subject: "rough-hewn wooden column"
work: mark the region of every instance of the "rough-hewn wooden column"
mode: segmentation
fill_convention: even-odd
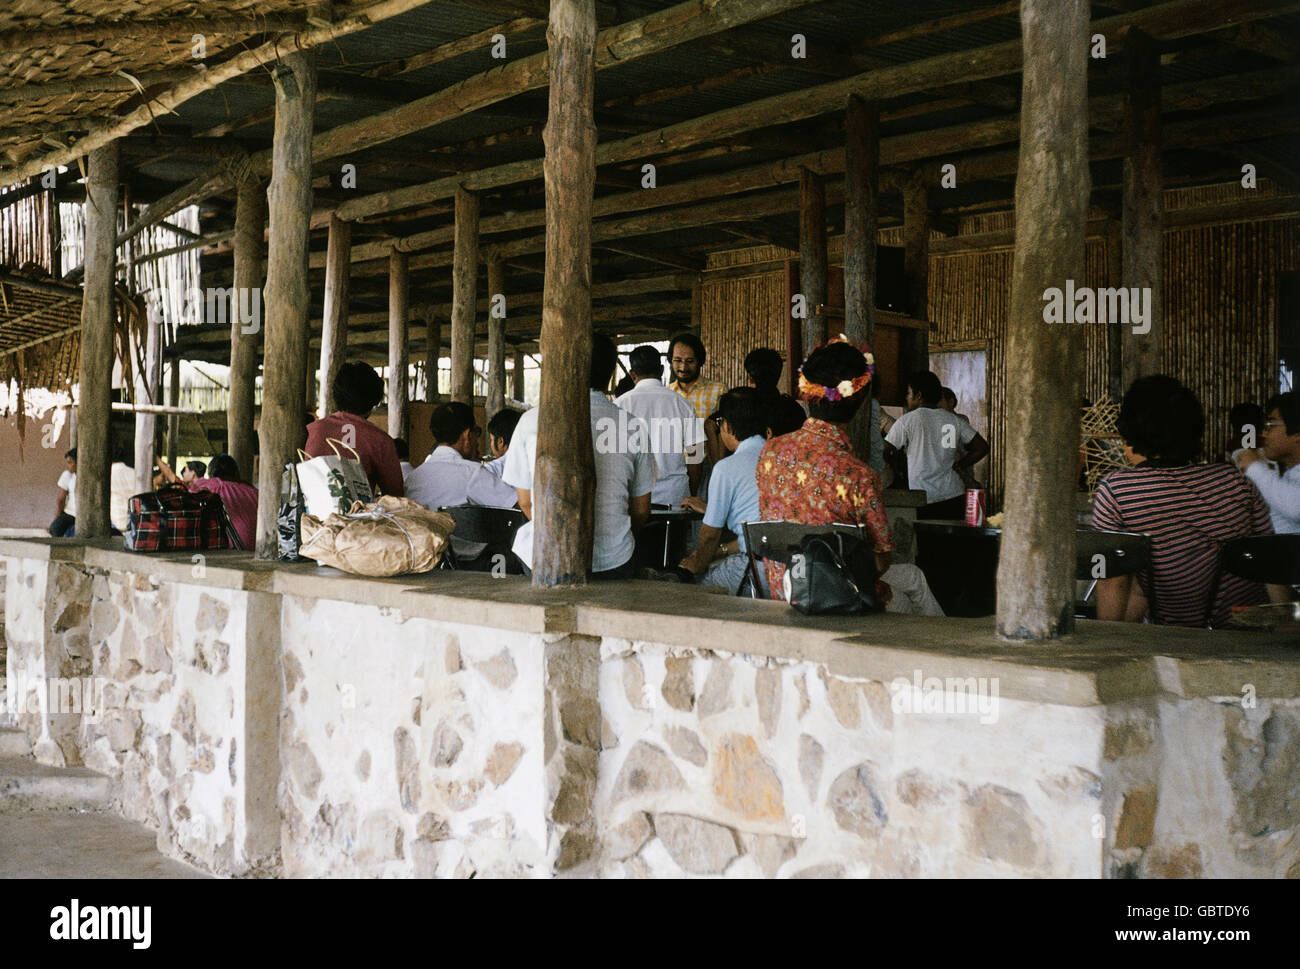
[[[593,547],[595,473],[588,391],[591,349],[591,214],[595,168],[596,129],[593,122],[595,13],[593,0],[552,0],[547,36],[550,70],[548,121],[544,130],[545,161],[546,247],[542,323],[540,341],[543,368],[533,496],[533,579],[534,585],[585,584]]]
[[[1150,290],[1150,331],[1136,334],[1131,326],[1123,326],[1123,383],[1125,388],[1139,377],[1162,371],[1160,340],[1163,327],[1162,314],[1163,181],[1161,164],[1160,91],[1159,51],[1151,37],[1136,29],[1125,33],[1124,53],[1128,85],[1125,101],[1126,152],[1123,163],[1122,228],[1123,287]]]
[[[425,403],[435,403],[438,399],[438,367],[441,354],[441,338],[442,326],[441,321],[433,309],[428,309],[426,322],[425,361],[426,383]]]
[[[512,399],[522,402],[525,398],[525,369],[526,353],[521,349],[516,348],[514,355],[514,368],[512,372]]]
[[[150,300],[146,309],[146,341],[143,371],[136,375],[134,400],[138,404],[161,404],[162,320],[159,306]],[[136,411],[135,418],[134,466],[137,492],[153,491],[153,471],[158,423],[158,413]]]
[[[822,178],[803,168],[800,175],[800,288],[805,304],[805,316],[803,320],[803,349],[805,357],[812,348],[826,339],[827,331],[825,316],[815,311],[826,301],[828,281],[828,262],[825,217],[825,188]]]
[[[180,418],[178,414],[168,416],[167,445],[167,459],[170,466],[175,469],[178,456],[179,438],[179,426]],[[181,384],[181,370],[182,362],[180,358],[175,358],[172,363],[169,373],[168,405],[179,408]]]
[[[455,197],[455,230],[453,260],[453,297],[451,319],[451,399],[468,404],[473,404],[473,354],[475,334],[479,248],[479,200],[477,194],[458,187]]]
[[[849,97],[845,120],[846,158],[844,258],[844,334],[855,343],[874,340],[878,203],[879,117],[877,105],[855,97]],[[850,437],[855,453],[864,459],[870,455],[872,437],[880,438],[879,426],[871,424],[871,406],[862,406],[850,424]]]
[[[283,465],[296,458],[296,450],[305,438],[304,416],[307,368],[309,291],[308,280],[309,223],[312,201],[311,143],[316,89],[315,61],[311,53],[286,54],[274,72],[276,98],[271,179],[269,193],[269,231],[265,310],[265,330],[262,415],[259,425],[260,460],[257,547],[257,558],[273,559],[278,556],[276,522]]]
[[[86,177],[84,260],[85,271],[81,323],[81,346],[78,379],[78,454],[76,535],[81,539],[101,539],[109,534],[110,452],[110,427],[114,349],[114,283],[119,144],[115,141],[90,153]]]
[[[876,265],[878,202],[879,115],[877,106],[851,96],[848,101],[845,128],[845,226],[844,245],[845,335],[855,342],[873,340],[876,285]]]
[[[346,358],[350,280],[351,239],[352,224],[331,214],[328,233],[320,360],[321,381],[319,411],[320,416],[332,413],[337,409],[332,395],[332,382]]]
[[[903,229],[904,257],[904,273],[908,299],[908,315],[916,319],[928,320],[928,300],[930,215],[927,188],[922,171],[918,169],[911,173],[902,186],[904,224]],[[928,330],[903,329],[899,331],[900,343],[900,375],[905,380],[910,373],[928,368]]]
[[[997,580],[997,630],[1002,636],[1015,639],[1051,639],[1072,630],[1074,605],[1075,493],[1084,330],[1074,323],[1044,323],[1045,290],[1085,284],[1085,233],[1090,184],[1087,136],[1087,68],[1089,49],[1089,6],[1087,0],[1021,0],[1024,57],[1019,160],[1015,199],[1015,249],[1006,353],[1008,399],[1016,401],[1016,417],[1006,423],[1006,523],[1003,528]]]
[[[505,263],[498,257],[490,257],[487,262],[488,297],[489,305],[488,334],[488,375],[485,411],[489,419],[504,406],[506,390],[505,371]]]
[[[230,396],[227,411],[228,451],[235,460],[245,481],[254,482],[255,385],[265,312],[262,301],[264,253],[264,230],[266,219],[266,191],[264,183],[250,175],[240,183],[237,191],[233,248],[235,298],[239,305],[258,308],[256,319],[244,324],[237,309],[232,315],[231,336]],[[251,299],[254,292],[258,293],[256,304]],[[249,294],[240,299],[241,292]]]
[[[409,285],[409,257],[407,253],[395,251],[390,256],[389,287],[388,388],[388,432],[391,437],[407,438],[409,429],[408,384],[409,376],[408,335]]]

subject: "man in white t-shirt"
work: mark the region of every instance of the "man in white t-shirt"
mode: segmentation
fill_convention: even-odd
[[[649,431],[642,421],[615,406],[604,396],[617,362],[617,349],[609,338],[597,333],[593,338],[589,399],[596,475],[594,537],[590,579],[599,580],[633,577],[634,534],[648,521],[655,473],[653,460],[649,452]],[[530,519],[516,534],[513,551],[530,570],[533,562],[533,488],[539,407],[523,414],[510,441],[502,481],[516,488],[520,507]]]
[[[52,537],[68,537],[72,535],[75,526],[76,508],[75,482],[76,478],[76,448],[65,453],[65,470],[61,473],[57,483],[58,493],[56,500],[56,516],[48,529]]]
[[[646,345],[635,348],[629,356],[634,387],[616,399],[616,405],[645,420],[650,430],[650,441],[658,476],[652,491],[652,503],[676,508],[698,488],[702,468],[704,429],[694,407],[684,396],[664,386],[662,382],[663,364],[660,352],[653,346]]]
[[[405,482],[405,496],[432,510],[466,504],[512,509],[516,500],[516,491],[486,469],[477,459],[481,449],[480,428],[476,426],[473,409],[461,402],[447,402],[437,406],[430,415],[430,427],[435,443],[434,449],[422,464],[411,472]],[[487,545],[461,539],[453,533],[451,540],[457,559],[458,567],[473,570],[489,570],[491,561],[480,561]]]
[[[988,443],[968,423],[940,407],[941,383],[932,371],[918,371],[909,378],[906,396],[907,411],[893,424],[885,438],[885,458],[889,459],[897,450],[906,452],[910,488],[926,492],[928,504],[918,511],[918,518],[963,518],[965,510],[965,486],[960,473],[988,455]],[[964,448],[964,455],[958,458],[959,448]]]

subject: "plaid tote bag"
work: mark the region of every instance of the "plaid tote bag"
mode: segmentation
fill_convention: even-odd
[[[128,523],[124,538],[124,547],[129,551],[154,552],[231,548],[241,549],[242,545],[219,496],[208,492],[191,492],[183,486],[177,485],[133,496],[128,503]]]

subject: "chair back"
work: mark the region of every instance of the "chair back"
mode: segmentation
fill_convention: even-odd
[[[515,534],[527,519],[521,510],[475,505],[442,506],[439,511],[449,514],[455,522],[454,536],[464,541],[481,544],[499,544],[509,546],[513,541]]]
[[[1151,561],[1151,544],[1149,535],[1138,533],[1079,529],[1076,533],[1076,578],[1083,581],[1132,574],[1148,567]]]
[[[837,523],[818,525],[781,521],[763,521],[742,523],[749,562],[747,568],[751,578],[751,597],[758,598],[763,591],[758,564],[758,559],[770,559],[789,565],[793,553],[797,551],[802,540],[809,535],[836,533],[846,534],[862,540],[866,538],[864,527],[860,524]]]
[[[1274,535],[1242,537],[1228,541],[1222,547],[1220,566],[1221,570],[1252,581],[1282,585],[1300,585],[1300,534],[1280,534]]]

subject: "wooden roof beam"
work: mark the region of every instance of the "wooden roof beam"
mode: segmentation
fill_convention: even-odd
[[[0,51],[23,50],[37,50],[58,45],[92,42],[97,43],[121,38],[180,39],[188,40],[195,34],[237,36],[285,31],[300,31],[306,27],[306,17],[299,15],[286,14],[264,15],[246,14],[241,16],[237,14],[215,18],[174,17],[170,18],[143,18],[105,22],[100,21],[65,27],[44,27],[0,32]]]

